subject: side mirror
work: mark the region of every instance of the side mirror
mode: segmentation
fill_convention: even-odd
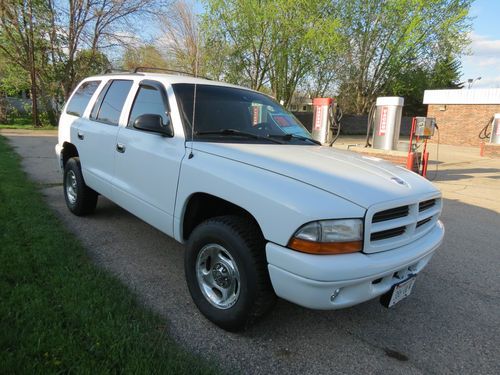
[[[167,123],[165,124],[161,115],[155,114],[143,114],[135,119],[133,126],[134,128],[146,131],[158,133],[165,136],[169,137],[173,137],[173,130],[171,124],[170,117],[167,113]]]

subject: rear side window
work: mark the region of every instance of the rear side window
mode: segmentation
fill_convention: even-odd
[[[133,81],[127,80],[114,80],[109,86],[97,112],[96,119],[101,122],[116,125],[118,124],[120,115],[125,101],[131,88]]]
[[[101,81],[88,81],[81,84],[72,97],[65,112],[72,115],[81,117],[87,106],[92,96],[98,87]]]

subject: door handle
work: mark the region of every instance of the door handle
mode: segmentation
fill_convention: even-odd
[[[117,151],[121,153],[124,153],[126,149],[125,145],[120,143],[117,143],[116,148]]]
[[[77,135],[80,140],[83,140],[84,138],[84,134],[82,132],[78,132]]]

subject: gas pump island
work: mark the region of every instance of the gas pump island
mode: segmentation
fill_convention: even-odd
[[[434,118],[416,117],[412,118],[412,125],[408,144],[399,141],[404,97],[379,97],[371,107],[368,117],[366,142],[365,147],[347,147],[353,151],[375,156],[405,165],[409,169],[425,177],[430,154],[427,150],[427,140],[432,137],[437,126]],[[313,113],[312,136],[324,145],[332,146],[340,134],[342,113],[336,102],[333,98],[314,98],[313,103]],[[367,147],[372,147],[372,151]],[[420,150],[423,145],[423,151]]]

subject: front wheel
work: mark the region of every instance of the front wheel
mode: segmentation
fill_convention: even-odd
[[[86,185],[82,175],[80,161],[78,157],[73,157],[66,162],[64,169],[64,177],[63,182],[65,199],[68,209],[74,214],[78,216],[82,216],[90,213],[94,211],[97,203],[98,195],[97,193]]]
[[[185,256],[185,271],[187,283],[192,297],[199,310],[210,320],[222,328],[231,331],[244,329],[269,310],[276,298],[271,285],[268,273],[264,250],[265,242],[260,232],[254,223],[249,220],[236,216],[222,216],[207,220],[196,227],[189,239]]]

